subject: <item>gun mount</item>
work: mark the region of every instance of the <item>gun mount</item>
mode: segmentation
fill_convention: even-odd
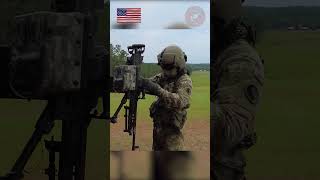
[[[124,95],[119,106],[113,116],[110,118],[112,123],[116,123],[119,112],[124,106],[125,114],[125,125],[124,132],[127,132],[132,138],[132,148],[133,152],[136,148],[140,148],[136,144],[135,137],[136,139],[136,129],[137,111],[138,99],[145,99],[145,94],[143,90],[139,88],[140,66],[143,62],[143,58],[142,54],[144,53],[145,49],[145,45],[141,44],[134,44],[128,47],[128,51],[131,56],[127,58],[126,65],[116,66],[113,75],[113,90],[116,92],[124,93]],[[129,105],[124,105],[129,101]]]

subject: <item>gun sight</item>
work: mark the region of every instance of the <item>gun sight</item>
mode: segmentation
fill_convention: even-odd
[[[128,46],[128,52],[131,54],[143,54],[145,50],[145,45],[143,44],[133,44],[132,46]]]

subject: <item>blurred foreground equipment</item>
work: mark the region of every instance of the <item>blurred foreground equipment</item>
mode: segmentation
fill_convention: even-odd
[[[109,73],[107,47],[97,45],[95,38],[97,29],[97,13],[104,10],[104,0],[53,0],[52,5],[52,11],[30,13],[15,17],[14,37],[9,45],[1,45],[0,50],[1,55],[6,58],[0,60],[1,83],[0,98],[31,99],[40,99],[49,101],[36,124],[35,130],[9,173],[0,179],[13,180],[22,179],[24,168],[36,147],[44,134],[49,134],[53,127],[55,120],[62,120],[62,126],[61,142],[53,139],[44,142],[49,154],[49,165],[45,172],[50,180],[55,180],[57,175],[59,180],[85,180],[85,165],[87,130],[91,118],[108,119],[108,114],[109,90],[107,86],[109,80],[107,76]],[[103,100],[104,110],[99,116],[95,110],[100,96]],[[59,165],[57,170],[55,162],[55,153],[59,154]]]

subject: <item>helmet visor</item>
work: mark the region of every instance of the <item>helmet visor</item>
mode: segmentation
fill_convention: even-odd
[[[176,58],[175,54],[171,53],[167,53],[163,54],[163,55],[161,59],[160,65],[162,69],[169,70],[173,69],[175,66],[175,58]]]

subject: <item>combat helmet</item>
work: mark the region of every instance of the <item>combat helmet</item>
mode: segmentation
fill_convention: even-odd
[[[177,68],[178,72],[183,74],[187,72],[186,64],[187,60],[187,56],[181,48],[175,45],[171,45],[167,47],[158,55],[158,65],[160,65],[162,69],[167,70],[174,69],[172,68]]]
[[[256,34],[255,30],[247,21],[245,17],[243,17],[243,11],[242,4],[245,0],[214,0],[212,8],[213,10],[213,14],[212,23],[214,28],[213,29],[212,35],[214,38],[212,46],[215,50],[213,53],[213,58],[216,59],[221,52],[227,47],[234,42],[239,39],[244,39],[248,42],[253,46],[255,46],[256,38]]]

